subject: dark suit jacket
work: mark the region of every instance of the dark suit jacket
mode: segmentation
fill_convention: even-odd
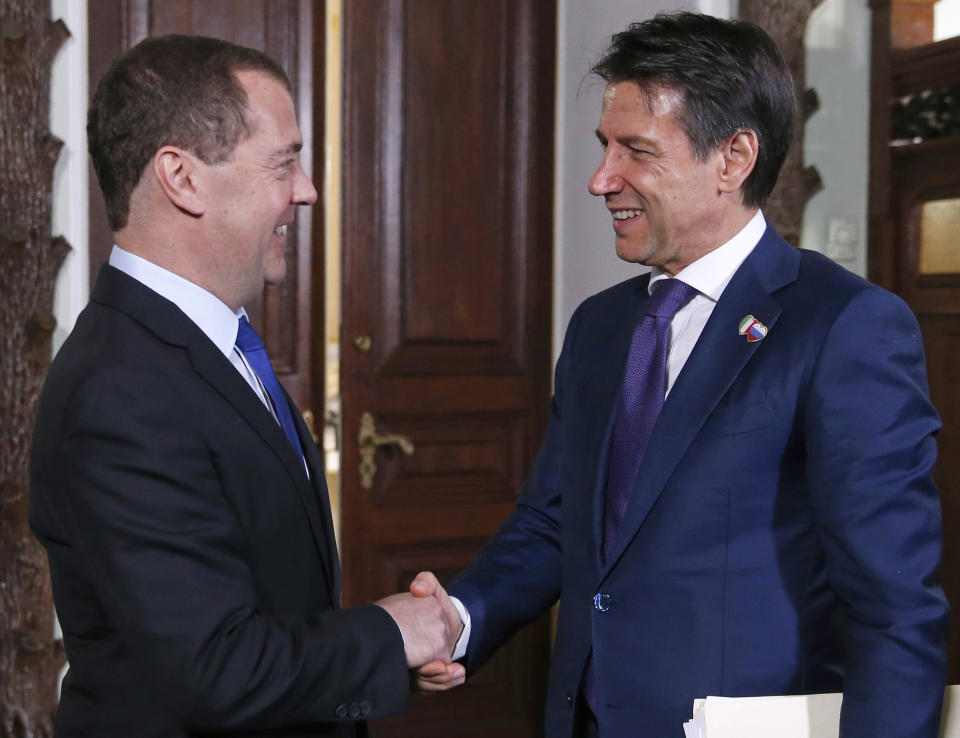
[[[176,736],[243,731],[267,735],[355,735],[359,718],[401,712],[407,703],[408,677],[400,631],[387,613],[376,605],[339,610],[340,572],[321,461],[296,409],[292,407],[311,469],[311,480],[278,424],[237,371],[192,321],[170,302],[118,270],[106,265],[74,330],[54,360],[42,394],[32,454],[31,527],[48,551],[55,599],[69,662],[56,723],[56,736]]]
[[[930,478],[939,420],[928,399],[922,344],[916,320],[902,301],[813,253],[793,249],[770,228],[730,281],[667,399],[650,441],[609,560],[600,560],[603,499],[611,421],[633,328],[648,297],[648,276],[634,278],[584,301],[571,320],[557,367],[549,430],[516,510],[473,565],[448,588],[464,602],[473,619],[467,668],[475,670],[507,636],[561,597],[546,712],[547,736],[569,736],[576,696],[592,649],[601,735],[653,738],[679,735],[696,697],[845,691],[841,733],[845,738],[936,737],[944,683],[947,604],[938,582],[941,536],[939,500]],[[742,317],[752,314],[770,329],[765,338],[751,343],[737,332]]]

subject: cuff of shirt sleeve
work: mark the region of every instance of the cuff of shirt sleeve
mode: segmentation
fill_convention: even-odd
[[[458,598],[451,596],[450,599],[452,603],[457,610],[463,623],[463,630],[455,646],[452,656],[452,661],[457,661],[465,656],[471,630],[471,619],[468,611]]]

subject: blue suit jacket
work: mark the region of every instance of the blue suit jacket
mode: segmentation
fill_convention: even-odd
[[[546,710],[547,736],[570,736],[575,698],[592,650],[602,736],[678,736],[696,697],[844,691],[842,737],[936,736],[945,676],[946,601],[937,580],[942,542],[939,501],[930,477],[939,419],[929,402],[921,338],[916,321],[903,301],[813,253],[795,250],[770,229],[730,281],[669,395],[653,433],[609,561],[600,560],[603,501],[611,420],[633,327],[648,297],[646,275],[626,281],[583,302],[570,322],[558,364],[548,433],[515,511],[473,564],[450,587],[474,618],[467,665],[472,672],[515,630],[561,598]],[[770,329],[764,339],[749,343],[737,328],[745,315],[753,315]],[[596,594],[604,594],[603,611],[593,605]]]

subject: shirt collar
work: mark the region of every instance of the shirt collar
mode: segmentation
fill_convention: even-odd
[[[680,271],[675,276],[714,302],[717,301],[739,267],[756,246],[766,229],[766,220],[759,209],[748,223],[731,239],[693,262]],[[656,267],[651,267],[650,289],[657,280],[669,278],[668,274]]]
[[[108,263],[175,304],[188,318],[194,322],[225,356],[229,357],[234,348],[238,331],[238,319],[247,315],[242,307],[235,313],[229,307],[213,294],[192,282],[143,258],[114,245]]]

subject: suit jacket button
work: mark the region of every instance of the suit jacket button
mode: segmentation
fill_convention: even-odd
[[[612,598],[611,595],[604,593],[597,593],[593,598],[593,605],[596,610],[600,612],[607,612],[610,608]]]
[[[359,704],[361,715],[365,717],[370,715],[372,711],[372,706],[370,702],[366,700],[362,700]]]
[[[566,700],[569,706],[573,707],[574,700],[572,695],[568,694],[566,697]]]
[[[350,705],[349,714],[351,718],[358,718],[361,713],[360,707],[358,703],[351,703]]]
[[[341,718],[346,718],[350,712],[346,704],[341,704],[336,708],[335,713],[336,717]]]

